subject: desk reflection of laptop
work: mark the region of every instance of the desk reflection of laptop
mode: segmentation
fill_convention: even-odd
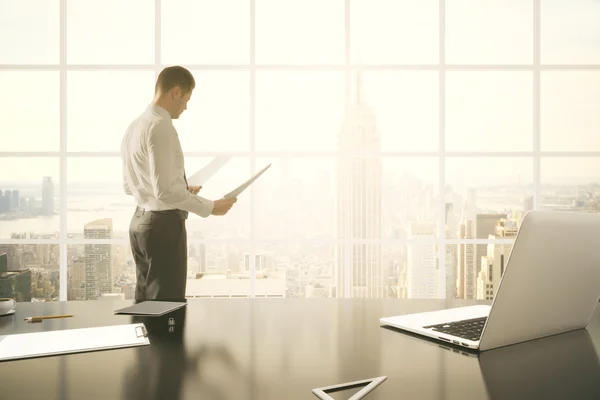
[[[396,332],[405,337],[411,338],[426,346],[434,346],[445,349],[446,361],[446,374],[452,374],[454,368],[460,368],[463,372],[462,376],[472,376],[473,382],[478,381],[472,374],[477,373],[474,368],[480,369],[489,399],[494,400],[532,400],[536,399],[551,400],[575,400],[600,399],[600,362],[594,345],[587,329],[582,329],[482,352],[461,349],[461,346],[440,343],[428,337],[424,339],[413,333],[384,325],[384,329]],[[457,383],[469,385],[469,381]],[[461,393],[472,393],[467,390],[462,390]]]
[[[600,399],[600,365],[595,347],[586,328],[580,330],[483,352],[478,355],[479,363],[490,399]]]

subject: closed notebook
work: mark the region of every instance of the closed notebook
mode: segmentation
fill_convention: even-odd
[[[146,301],[138,303],[132,306],[126,307],[115,311],[115,314],[139,315],[146,316],[159,316],[163,315],[180,308],[186,306],[187,302],[177,302],[155,301]]]

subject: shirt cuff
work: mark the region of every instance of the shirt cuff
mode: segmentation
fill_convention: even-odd
[[[205,218],[212,214],[212,212],[214,208],[214,201],[206,199],[203,201],[203,205],[202,212],[198,214],[200,215],[200,216]]]

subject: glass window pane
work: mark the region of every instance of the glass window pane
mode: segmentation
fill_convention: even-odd
[[[0,50],[0,64],[58,64],[60,55],[59,44],[59,1],[53,0],[37,0],[24,2],[18,1],[2,0],[0,4]]]
[[[59,163],[58,158],[22,158],[0,157],[0,171],[10,171],[10,174],[2,174],[0,181],[0,190],[2,195],[0,199],[0,239],[58,239],[60,235],[60,196]]]
[[[447,77],[446,102],[446,149],[452,151],[526,151],[532,149],[533,104],[533,82],[532,73],[524,72],[473,72],[448,72]]]
[[[293,245],[285,244],[274,244],[260,243],[256,245],[257,250],[253,254],[257,277],[256,281],[256,297],[317,298],[330,298],[334,293],[335,253],[335,245],[326,243],[318,244],[299,241]],[[245,258],[245,263],[249,264],[252,256]]]
[[[600,3],[592,0],[542,0],[541,5],[541,62],[545,64],[600,64]]]
[[[416,244],[406,245],[382,246],[382,256],[383,274],[385,279],[386,297],[404,299],[431,299],[442,298],[441,288],[445,278],[439,275],[438,262],[438,246],[433,243]],[[414,221],[410,225],[412,239],[417,238],[433,242],[437,227],[429,223],[418,222]]]
[[[358,117],[361,125],[372,124],[380,139],[380,150],[385,152],[390,151],[437,151],[439,147],[439,102],[438,73],[425,71],[419,72],[409,72],[371,71],[353,75],[352,88],[352,105],[350,118],[354,119]],[[363,104],[362,108],[356,104]]]
[[[454,0],[446,2],[446,61],[450,64],[531,64],[533,60],[533,0],[494,0],[485,2],[474,0]]]
[[[433,64],[438,62],[439,56],[439,13],[438,0],[424,0],[405,2],[401,2],[393,0],[358,0],[349,2],[351,15],[350,28],[351,62],[358,64]]]
[[[67,161],[68,195],[67,234],[70,239],[84,239],[95,238],[86,236],[84,227],[97,221],[105,221],[105,225],[110,226],[100,239],[128,239],[129,224],[135,208],[133,197],[124,194],[122,179],[122,166],[120,157],[92,158],[69,157]]]
[[[0,244],[0,254],[7,253],[7,271],[0,270],[0,298],[12,298],[19,302],[46,301],[58,301],[60,289],[59,265],[60,259],[58,244]]]
[[[191,71],[196,81],[196,85],[186,111],[174,123],[179,135],[182,147],[185,152],[196,151],[249,151],[250,139],[249,129],[250,125],[250,117],[249,72],[209,71]]]
[[[188,241],[188,277],[186,285],[186,297],[191,298],[219,297],[227,298],[250,297],[250,272],[249,265],[251,258],[250,244],[242,243],[232,243],[218,244]],[[255,285],[255,294],[259,295],[283,293],[277,285],[268,285],[263,276],[258,275]]]
[[[68,245],[68,300],[91,300],[103,297],[129,300],[135,298],[136,268],[128,241],[121,244],[76,244]],[[188,241],[188,273],[186,291],[186,297],[191,298],[216,297],[248,297],[250,293],[250,285],[248,265],[250,252],[248,245],[234,244],[219,245]],[[256,295],[262,294],[265,285],[257,284]],[[273,285],[267,283],[267,289]]]
[[[240,64],[249,63],[249,25],[250,21],[249,8],[250,2],[246,0],[222,0],[217,2],[208,0],[170,0],[162,3],[161,8],[162,23],[161,30],[162,38],[161,55],[163,64]],[[189,46],[193,42],[193,51]]]
[[[190,215],[186,223],[188,236],[193,237],[224,239],[238,239],[250,237],[250,203],[251,189],[249,188],[239,196],[237,201],[225,216],[210,216],[206,219],[196,215]],[[227,193],[231,191],[250,178],[249,160],[245,157],[233,157],[218,172],[205,183],[198,195],[213,200],[220,199]],[[211,161],[213,157],[186,157],[185,162],[186,174],[190,175],[202,168]],[[273,172],[272,168],[258,179],[263,180],[268,174]],[[264,168],[262,164],[257,164],[257,170]]]
[[[533,178],[531,158],[523,157],[515,158],[493,157],[470,157],[466,158],[447,158],[446,163],[446,183],[449,187],[446,196],[446,202],[451,203],[454,216],[460,219],[463,209],[465,219],[475,220],[476,215],[481,213],[514,214],[518,216],[529,209],[529,198],[532,194],[532,186]],[[452,238],[457,238],[453,234]]]
[[[488,158],[484,160],[477,158],[453,158],[446,161],[446,181],[448,188],[446,195],[446,236],[451,239],[514,239],[517,233],[525,213],[533,208],[532,160],[528,158]],[[463,275],[462,289],[458,291],[458,299],[477,299],[477,283],[478,275],[485,261],[482,257],[488,257],[490,247],[485,244],[458,245],[456,257],[461,263],[457,265]]]
[[[261,239],[291,239],[295,240],[316,239],[332,239],[334,234],[335,190],[337,186],[336,160],[332,158],[289,158],[285,157],[277,158],[259,157],[256,162],[257,170],[269,163],[273,163],[272,167],[255,182],[256,190],[256,236]]]
[[[154,90],[155,80],[153,71],[69,71],[67,77],[67,146],[69,151],[119,151],[122,138],[130,123],[141,114],[152,101]]]
[[[256,72],[256,149],[260,151],[335,151],[338,147],[339,135],[343,127],[344,93],[343,73],[334,72],[289,72]]]
[[[466,299],[493,300],[496,294],[514,243],[490,243],[485,245],[466,244],[450,245],[446,246],[447,299]],[[483,248],[484,253],[481,257],[477,254],[479,261],[475,261],[476,251],[479,247]]]
[[[147,64],[154,63],[155,41],[155,2],[146,0],[129,0],[125,2],[116,0],[107,0],[100,2],[85,2],[73,0],[67,0],[67,64]]]
[[[600,213],[600,204],[598,200],[600,193],[600,158],[541,158],[541,196],[539,208],[549,210],[587,212]]]
[[[136,270],[128,240],[121,244],[102,244],[98,243],[76,244],[68,244],[67,249],[67,295],[69,301],[86,300],[94,300],[104,298],[115,300],[133,300],[135,296]],[[110,225],[99,221],[91,222],[86,225],[86,239],[99,239],[105,236],[110,236]]]
[[[600,151],[600,141],[598,135],[600,131],[600,71],[575,71],[564,72],[541,72],[541,149],[559,151]]]
[[[396,245],[392,246],[373,243],[358,243],[338,246],[334,274],[335,290],[341,298],[347,289],[353,298],[430,298],[430,299],[443,297],[440,290],[443,277],[439,276],[437,246],[434,242],[435,228],[432,224],[413,221],[410,226],[414,237],[419,237],[425,243],[413,245]],[[350,286],[346,287],[344,280],[346,272],[350,272]]]
[[[389,240],[415,239],[415,233],[411,231],[411,223],[415,221],[425,224],[433,230],[431,234],[438,238],[439,190],[439,164],[437,158],[399,158],[387,157],[382,159],[382,227],[381,238]]]
[[[514,239],[525,213],[533,208],[533,187],[532,160],[528,158],[451,158],[446,161],[446,237],[450,239]],[[481,268],[482,257],[486,256],[489,247],[484,244],[461,246],[463,253],[458,257],[475,270],[467,280],[469,289],[458,297],[472,299],[476,297],[475,275]]]
[[[0,136],[2,151],[58,151],[60,147],[60,119],[59,73],[47,71],[0,71],[0,85],[5,93],[10,93],[10,95],[0,97],[0,107],[3,111],[0,121]]]
[[[255,10],[256,16],[256,62],[260,64],[342,64],[344,60],[344,0],[331,1],[307,0],[300,2],[293,0],[256,0]]]

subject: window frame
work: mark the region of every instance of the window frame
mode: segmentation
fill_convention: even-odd
[[[421,152],[381,152],[381,157],[432,157],[438,160],[439,187],[437,193],[445,193],[447,160],[457,157],[485,158],[490,157],[525,157],[531,160],[533,171],[533,209],[539,209],[541,190],[541,160],[545,158],[570,158],[591,157],[600,158],[600,151],[540,151],[540,77],[542,71],[600,71],[600,65],[542,65],[540,57],[540,38],[541,0],[531,0],[533,4],[533,63],[524,65],[451,65],[446,63],[445,32],[446,0],[439,0],[439,62],[431,65],[359,65],[351,63],[350,46],[351,0],[345,0],[344,63],[339,65],[256,65],[255,16],[256,0],[248,0],[250,5],[249,41],[250,45],[250,63],[242,65],[185,65],[191,69],[220,71],[229,70],[244,70],[250,73],[250,103],[249,150],[236,153],[249,158],[249,170],[254,171],[258,167],[257,158],[268,156],[281,158],[338,157],[337,152],[326,151],[260,152],[256,150],[256,71],[307,71],[330,70],[344,72],[344,95],[346,112],[350,104],[352,74],[358,71],[381,70],[436,71],[439,75],[439,130],[439,145],[437,151]],[[448,71],[525,71],[531,73],[533,78],[533,102],[532,151],[514,152],[459,152],[446,150],[446,79]],[[165,66],[161,61],[161,0],[154,0],[155,14],[155,63],[148,65],[67,65],[66,32],[67,0],[58,0],[60,9],[60,63],[56,65],[0,65],[0,70],[58,71],[60,75],[60,151],[39,152],[0,152],[0,157],[58,157],[60,166],[60,240],[38,239],[34,240],[0,239],[0,244],[60,244],[60,301],[67,301],[67,245],[93,243],[102,244],[127,244],[125,239],[97,240],[72,240],[67,238],[67,219],[68,189],[67,174],[69,160],[76,157],[119,157],[119,152],[80,152],[67,150],[67,72],[72,71],[127,70],[132,71],[153,70],[156,76]],[[502,240],[477,239],[463,240],[446,238],[444,218],[437,218],[438,238],[426,241],[410,239],[404,240],[382,240],[375,243],[383,245],[409,245],[413,243],[437,245],[439,249],[458,244],[514,243],[512,239]],[[251,255],[255,254],[258,244],[267,243],[286,244],[286,240],[264,240],[256,235],[256,204],[254,188],[250,188],[250,238],[242,242],[250,245]],[[438,251],[439,268],[438,281],[438,293],[440,298],[447,298],[452,289],[454,271],[446,271],[446,251]],[[323,245],[343,244],[349,249],[351,245],[370,241],[342,239],[330,241],[318,241]],[[250,296],[255,297],[255,257],[250,257]],[[343,272],[347,283],[341,297],[352,297],[348,286],[351,267],[347,261]],[[215,157],[220,152],[185,152],[185,156]],[[189,243],[224,243],[220,240],[189,238]],[[439,195],[438,216],[445,216],[445,199]]]

